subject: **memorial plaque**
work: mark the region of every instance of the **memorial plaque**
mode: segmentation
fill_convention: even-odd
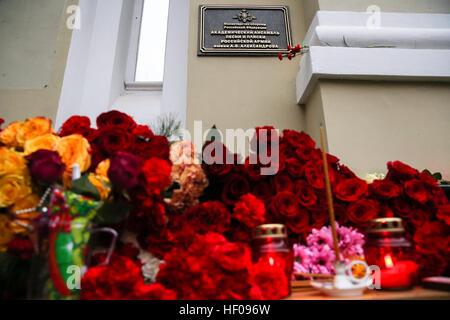
[[[288,45],[292,45],[290,24],[289,17],[289,10],[287,6],[277,6],[269,5],[265,6],[251,5],[244,6],[230,5],[199,5],[199,43],[198,56],[211,55],[276,55],[280,52],[287,53],[287,49]]]

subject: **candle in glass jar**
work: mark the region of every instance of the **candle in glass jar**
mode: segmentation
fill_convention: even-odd
[[[407,290],[413,287],[418,266],[412,260],[412,244],[403,236],[404,232],[401,218],[381,218],[370,221],[365,248],[366,259],[369,265],[377,265],[380,269],[380,285],[381,289],[400,290]]]
[[[266,267],[276,273],[282,271],[286,274],[286,292],[290,293],[290,282],[293,266],[293,252],[288,242],[286,228],[283,224],[265,224],[255,228],[252,243],[252,257],[253,263]]]

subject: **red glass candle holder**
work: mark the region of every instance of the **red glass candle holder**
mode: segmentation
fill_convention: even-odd
[[[413,246],[404,236],[404,230],[401,218],[382,218],[371,220],[369,226],[367,233],[367,241],[365,247],[365,252],[366,260],[369,265],[375,265],[380,268],[379,283],[381,289],[390,290],[408,290],[412,288],[414,284],[417,271],[417,266],[413,261]],[[378,278],[375,274],[375,282]]]
[[[265,224],[259,226],[254,229],[252,244],[252,260],[254,264],[263,265],[269,270],[273,269],[273,273],[279,275],[283,271],[286,277],[282,277],[286,287],[284,292],[288,293],[286,297],[291,293],[290,280],[292,275],[293,265],[293,252],[288,240],[286,228],[283,224]]]

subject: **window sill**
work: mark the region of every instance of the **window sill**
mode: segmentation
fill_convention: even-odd
[[[142,82],[144,81],[140,82],[126,82],[124,83],[126,92],[127,91],[162,91],[163,87],[163,83],[162,81]]]

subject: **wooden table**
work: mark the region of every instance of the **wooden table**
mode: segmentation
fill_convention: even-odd
[[[328,297],[323,295],[315,289],[310,288],[294,289],[291,295],[287,300],[450,300],[450,292],[426,289],[419,287],[415,287],[414,289],[407,291],[392,291],[370,290],[366,290],[364,296],[360,297],[346,298],[340,298]]]

